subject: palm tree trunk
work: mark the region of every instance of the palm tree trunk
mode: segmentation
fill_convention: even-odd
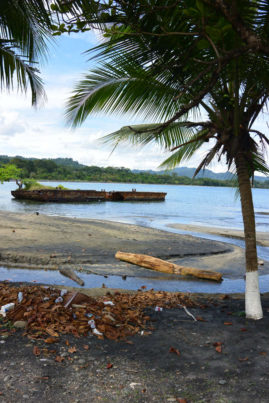
[[[259,319],[263,318],[263,313],[261,303],[258,274],[258,264],[256,242],[255,217],[249,173],[244,154],[239,152],[235,159],[236,168],[239,186],[242,213],[244,226],[245,244],[246,272],[245,303],[246,318]]]

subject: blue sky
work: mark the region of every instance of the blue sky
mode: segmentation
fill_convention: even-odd
[[[47,95],[47,101],[37,109],[31,108],[30,97],[19,94],[15,91],[10,93],[1,92],[0,101],[0,154],[42,158],[70,157],[87,165],[125,167],[133,169],[157,169],[160,164],[169,154],[162,151],[155,144],[142,148],[135,148],[126,145],[119,147],[111,154],[112,146],[104,146],[100,140],[101,137],[114,131],[127,124],[134,123],[142,123],[138,120],[135,121],[126,116],[101,115],[90,117],[80,128],[73,130],[67,127],[64,116],[64,105],[75,84],[89,68],[94,68],[94,62],[88,62],[89,56],[83,53],[97,43],[98,39],[93,32],[82,34],[74,34],[70,36],[65,35],[60,37],[56,37],[54,44],[50,46],[48,60],[40,66],[41,73]],[[195,167],[206,151],[202,150],[193,159],[183,164],[184,166]],[[215,162],[210,168],[216,171],[226,171],[226,166]],[[267,115],[256,126],[261,130],[267,130],[266,123]]]

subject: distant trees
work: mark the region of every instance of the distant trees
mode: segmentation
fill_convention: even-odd
[[[77,181],[106,182],[139,183],[164,184],[185,185],[211,186],[230,187],[235,185],[235,179],[225,180],[221,180],[204,177],[195,179],[185,176],[180,176],[175,173],[151,173],[146,171],[134,172],[126,168],[120,168],[110,167],[104,168],[96,166],[85,166],[71,160],[67,161],[64,159],[52,159],[32,159],[17,157],[8,157],[0,156],[0,165],[11,164],[19,168],[20,178],[29,178],[37,180],[54,180]],[[269,181],[265,182],[254,181],[254,187],[269,188]]]
[[[12,179],[15,180],[19,180],[21,177],[21,170],[18,168],[13,164],[8,164],[1,167],[0,168],[0,183],[4,184],[3,183],[3,182],[8,181]]]

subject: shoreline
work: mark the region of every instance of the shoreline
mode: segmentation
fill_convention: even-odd
[[[163,259],[180,258],[187,256],[220,254],[232,251],[233,247],[222,242],[210,241],[188,235],[182,235],[156,229],[110,221],[91,219],[83,219],[46,215],[34,213],[17,213],[0,211],[0,235],[1,239],[0,250],[0,261],[54,266],[61,264],[101,264],[120,263],[113,257],[118,250],[127,252],[147,254]]]
[[[237,239],[244,240],[244,234],[243,230],[230,229],[217,227],[205,226],[200,225],[182,224],[168,224],[167,227],[188,231],[192,232],[209,234],[231,238]],[[269,233],[265,232],[261,232],[257,231],[256,233],[257,245],[263,246],[265,247],[269,247]]]
[[[53,269],[58,270],[62,267],[69,267],[85,273],[103,275],[111,275],[149,278],[158,276],[159,281],[165,281],[165,275],[157,272],[116,260],[115,253],[119,250],[127,252],[145,254],[173,262],[180,265],[221,272],[225,278],[235,279],[243,278],[245,270],[244,255],[244,249],[227,243],[200,238],[189,235],[176,234],[172,232],[109,221],[88,219],[78,219],[32,213],[25,214],[0,211],[0,260],[2,267],[45,269]],[[269,262],[265,262],[260,274],[269,274]],[[192,230],[198,227],[174,224],[170,226]]]

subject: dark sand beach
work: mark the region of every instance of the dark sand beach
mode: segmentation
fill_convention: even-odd
[[[29,339],[22,329],[14,331],[12,324],[8,325],[0,319],[0,402],[6,403],[15,402],[104,402],[129,403],[174,402],[235,403],[242,402],[267,403],[269,394],[269,301],[268,294],[262,296],[264,318],[256,322],[244,318],[244,297],[240,295],[195,295],[191,296],[197,305],[188,309],[191,316],[180,306],[157,313],[152,306],[146,309],[149,320],[149,328],[147,332],[130,337],[124,341],[100,340],[91,334],[80,338],[70,335],[63,335],[56,343],[48,344],[43,338]],[[116,261],[114,255],[117,250],[148,254],[172,261],[220,271],[230,278],[242,277],[244,272],[244,251],[229,244],[135,226],[95,220],[83,220],[28,214],[17,214],[0,212],[1,262],[3,266],[51,268],[57,269],[62,266],[80,267],[102,273],[109,268],[111,274],[145,275],[151,271]],[[105,294],[109,289],[98,289],[88,293],[92,295]],[[268,265],[266,261],[262,273],[268,272]]]
[[[244,251],[240,248],[226,243],[194,237],[190,235],[181,235],[155,229],[113,222],[97,220],[86,220],[31,214],[22,214],[7,212],[0,212],[0,265],[5,266],[59,269],[59,267],[66,266],[98,274],[138,276],[152,276],[151,271],[133,265],[118,261],[115,257],[115,253],[119,250],[126,252],[146,254],[180,264],[205,269],[219,271],[227,278],[242,278],[244,274]],[[266,261],[261,270],[263,274],[269,273],[269,266]]]
[[[78,338],[71,335],[63,335],[56,343],[48,344],[42,339],[28,339],[20,329],[10,335],[0,323],[0,358],[1,362],[0,383],[0,401],[4,403],[31,402],[68,402],[135,403],[167,402],[195,403],[200,402],[209,403],[267,403],[269,392],[269,338],[268,334],[269,320],[269,299],[263,296],[264,318],[256,322],[244,319],[244,298],[227,296],[202,297],[192,296],[199,306],[187,309],[198,320],[196,321],[181,307],[166,310],[156,313],[152,307],[145,310],[149,317],[150,331],[126,339],[125,341],[101,340],[91,334]]]
[[[190,231],[203,234],[204,233],[233,238],[240,239],[244,240],[244,234],[242,230],[229,229],[223,228],[218,228],[207,226],[192,225],[180,224],[170,224],[169,227],[180,229],[186,231]],[[257,244],[262,246],[269,247],[269,233],[267,232],[259,232],[258,230],[257,235]]]

